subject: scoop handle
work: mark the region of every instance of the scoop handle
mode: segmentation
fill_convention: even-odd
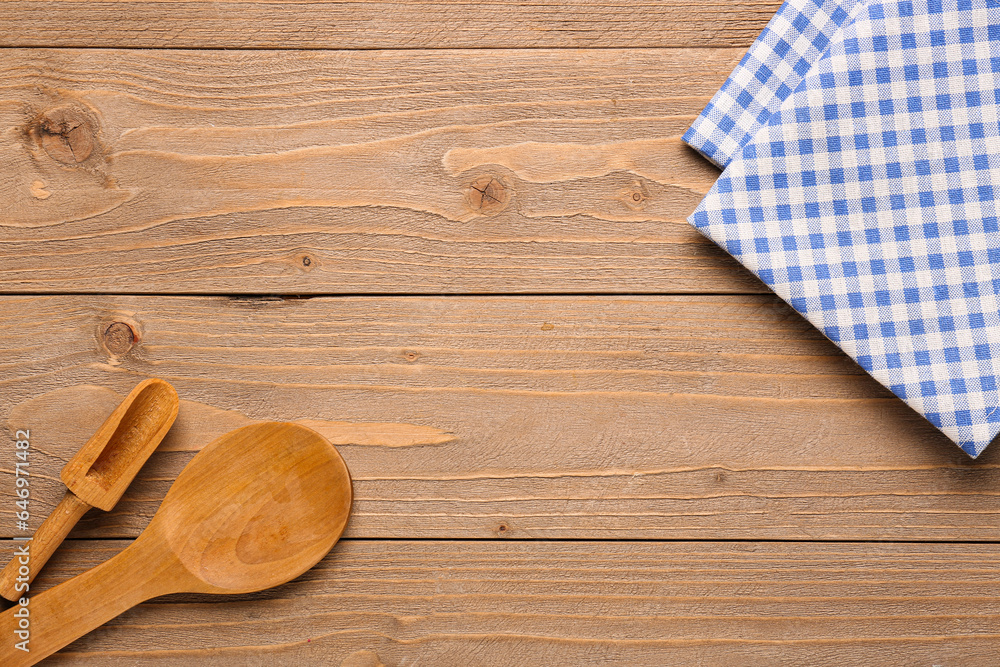
[[[83,515],[91,506],[81,500],[69,490],[55,509],[44,521],[35,533],[31,540],[20,545],[19,549],[27,548],[29,554],[19,556],[17,550],[14,557],[0,573],[0,596],[10,601],[17,601],[22,595],[17,589],[19,584],[30,583],[42,569],[56,549]],[[26,568],[28,574],[22,574],[22,567]]]
[[[0,615],[0,665],[7,667],[26,667],[36,663],[138,604],[153,597],[179,591],[176,583],[184,578],[168,571],[184,567],[175,560],[163,560],[162,552],[140,539],[109,560],[40,594],[27,597],[27,605],[17,604]],[[18,644],[26,639],[28,652],[18,648]]]

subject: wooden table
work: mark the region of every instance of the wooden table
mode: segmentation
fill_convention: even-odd
[[[62,496],[57,471],[122,396],[144,377],[171,381],[184,399],[177,425],[113,512],[88,514],[36,584],[39,591],[106,559],[139,534],[184,463],[215,435],[253,420],[302,420],[337,442],[354,475],[356,501],[346,537],[317,568],[280,589],[226,599],[176,595],[139,606],[49,659],[57,665],[395,665],[996,664],[1000,610],[1000,445],[973,462],[684,221],[719,173],[678,139],[778,6],[774,1],[488,0],[480,3],[162,0],[153,2],[6,1],[0,17],[0,417],[11,430],[0,445],[2,537],[16,536],[13,476],[16,429],[30,430],[33,527]]]

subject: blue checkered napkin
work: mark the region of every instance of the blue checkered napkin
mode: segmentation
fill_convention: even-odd
[[[689,221],[747,266],[881,382],[975,457],[1000,432],[1000,397],[997,381],[1000,359],[1000,232],[995,195],[1000,194],[1000,11],[996,0],[916,0],[901,2],[872,2],[845,28],[789,98],[733,160]]]
[[[719,166],[724,167],[768,120],[796,87],[844,25],[848,23],[863,3],[859,0],[786,0],[721,88],[685,134],[683,140]]]

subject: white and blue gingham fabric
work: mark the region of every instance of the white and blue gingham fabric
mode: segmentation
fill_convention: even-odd
[[[768,88],[761,108],[775,107],[763,118],[752,104],[725,112],[733,123],[719,124],[719,105],[707,108],[693,141],[704,154],[713,153],[698,137],[709,137],[726,169],[689,221],[732,254],[879,380],[974,457],[1000,432],[1000,228],[995,197],[1000,194],[1000,5],[994,0],[908,0],[887,2],[867,1],[848,15],[815,49],[821,52],[780,102],[773,103],[785,91],[765,74],[753,79]],[[735,82],[727,94],[737,100],[743,93]],[[746,58],[736,71],[756,68]]]
[[[685,134],[682,139],[720,167],[724,167],[770,118],[798,85],[843,27],[864,4],[859,0],[786,0],[727,80]]]

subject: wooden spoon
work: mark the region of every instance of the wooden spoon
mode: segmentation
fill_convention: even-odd
[[[149,525],[129,547],[106,562],[0,614],[0,664],[7,667],[30,666],[139,603],[157,596],[179,592],[233,594],[257,591],[282,584],[307,571],[328,553],[344,531],[352,501],[351,481],[345,463],[333,446],[319,434],[299,424],[270,422],[250,425],[221,436],[198,453],[178,476]],[[28,634],[27,653],[15,646]]]
[[[68,489],[63,498],[34,534],[30,543],[30,565],[24,575],[20,556],[13,558],[0,574],[0,596],[10,601],[18,600],[55,550],[82,516],[93,506],[109,512],[116,504],[137,473],[165,436],[178,414],[179,402],[176,390],[168,383],[155,377],[138,384],[112,413],[95,433],[63,468],[60,477]]]

